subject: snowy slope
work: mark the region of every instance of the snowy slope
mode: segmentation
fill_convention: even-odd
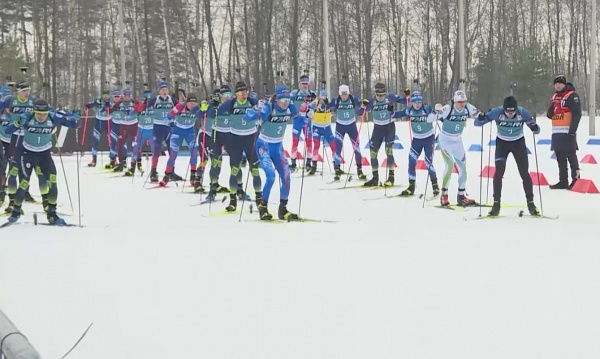
[[[510,158],[505,178],[503,202],[513,207],[502,209],[507,219],[465,221],[463,217],[476,218],[479,208],[455,211],[433,208],[436,200],[424,206],[419,198],[369,200],[384,196],[384,190],[328,190],[332,175],[326,162],[324,176],[305,177],[301,215],[317,219],[337,220],[341,223],[296,223],[270,224],[246,221],[258,217],[245,211],[240,223],[236,215],[210,216],[208,206],[189,206],[199,201],[199,196],[180,193],[182,188],[144,190],[144,178],[115,178],[97,169],[81,168],[81,218],[84,228],[59,228],[23,225],[0,230],[0,307],[12,318],[46,359],[62,356],[90,322],[96,323],[70,358],[143,358],[180,357],[227,358],[505,358],[509,357],[596,358],[600,352],[600,307],[599,216],[600,196],[541,188],[545,215],[561,215],[557,221],[516,217],[517,213],[526,203],[515,163]],[[407,123],[396,123],[402,150],[395,151],[397,163],[396,183],[406,185],[409,139]],[[479,200],[481,152],[468,152],[468,193]],[[551,184],[557,180],[557,166],[547,145],[537,145],[539,168]],[[77,213],[77,158],[63,157],[73,202]],[[600,165],[582,164],[582,176],[600,185]],[[289,208],[297,212],[301,179],[294,173]],[[600,161],[600,146],[586,146],[587,136],[580,136],[580,158],[591,153]],[[63,174],[59,173],[61,212],[71,212]],[[469,125],[465,137],[466,148],[481,141],[481,130]],[[483,179],[482,198],[492,200],[491,180]],[[484,167],[488,161],[489,127],[484,127]],[[276,184],[271,197],[270,211],[276,214],[279,192]],[[427,172],[418,170],[418,194],[424,190]],[[177,172],[183,176],[189,156],[178,159]],[[440,178],[444,165],[437,150],[434,161]],[[454,174],[450,187],[451,201],[456,200],[456,178]],[[31,211],[40,207],[27,204],[24,221],[31,221]],[[543,131],[539,138],[549,138],[549,124],[540,121]],[[225,204],[212,204],[211,214],[223,211]],[[227,159],[219,182],[227,184]],[[361,147],[366,145],[369,131],[363,127]],[[526,131],[529,149],[534,152],[532,135]],[[349,163],[351,150],[347,141],[344,156]],[[530,155],[530,171],[535,171],[535,155]],[[402,188],[392,188],[386,194],[397,194]],[[164,169],[166,158],[161,158],[159,169]],[[77,215],[65,219],[77,224]],[[585,120],[580,133],[588,132]],[[36,179],[31,193],[37,193]]]

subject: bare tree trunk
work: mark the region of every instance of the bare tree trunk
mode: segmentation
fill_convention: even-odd
[[[150,23],[148,11],[148,0],[143,0],[144,16],[144,27],[146,46],[146,55],[148,70],[148,80],[149,86],[154,87],[156,80],[155,66],[154,59],[153,55],[154,51],[152,42],[150,38]]]
[[[290,43],[290,59],[292,66],[292,77],[294,81],[298,81],[300,75],[299,70],[298,41],[300,36],[299,25],[299,0],[293,0],[292,5],[292,15]],[[335,42],[335,35],[334,40]]]
[[[161,10],[164,34],[165,37],[167,61],[168,64],[166,76],[168,80],[172,80],[173,72],[172,62],[171,55],[170,38],[167,25],[167,18],[165,2],[164,0],[160,0],[161,4]]]
[[[52,10],[52,14],[51,18],[52,24],[52,40],[51,45],[52,49],[51,72],[51,93],[50,100],[52,104],[57,104],[57,77],[58,73],[57,68],[58,46],[58,7],[57,0],[51,0]]]

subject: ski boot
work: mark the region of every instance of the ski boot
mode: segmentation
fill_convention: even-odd
[[[108,170],[111,170],[115,168],[117,164],[116,163],[116,158],[112,157],[114,158],[110,158],[110,160],[108,164],[106,164],[104,168]]]
[[[241,161],[240,164],[240,168],[245,168],[247,165],[248,161],[246,156],[243,156]]]
[[[446,188],[442,188],[442,190],[440,200],[440,205],[443,207],[449,207],[450,205],[448,193],[448,189]]]
[[[414,195],[415,189],[415,180],[409,180],[409,184],[408,188],[407,188],[400,193],[400,196],[410,196]]]
[[[431,180],[433,193],[433,196],[436,197],[440,194],[440,190],[438,184],[437,179],[435,180]]]
[[[258,204],[257,207],[258,207],[259,215],[260,220],[272,220],[273,218],[272,213],[271,215],[268,211],[267,204],[264,200],[261,199]]]
[[[129,177],[133,177],[135,174],[135,163],[131,163],[131,167],[126,171],[125,170],[124,176]]]
[[[308,175],[315,175],[317,171],[317,161],[312,161],[312,165],[308,168]]]
[[[307,158],[305,164],[305,169],[309,169],[311,166],[311,162],[312,162],[310,158]]]
[[[230,194],[230,200],[229,205],[224,209],[228,212],[235,212],[237,208],[237,199],[236,194]]]
[[[194,193],[199,193],[201,194],[206,192],[205,188],[202,186],[202,182],[199,180],[197,180],[194,185]]]
[[[17,222],[22,214],[23,214],[22,210],[20,206],[14,206],[13,210],[12,210],[11,214],[8,218],[8,222],[13,223]]]
[[[500,212],[501,207],[500,200],[494,200],[492,207],[488,213],[488,216],[493,217],[498,216]]]
[[[157,183],[159,181],[158,178],[158,174],[156,169],[154,167],[152,170],[151,168],[150,178],[150,182],[153,183]]]
[[[259,205],[262,199],[262,192],[256,192],[255,195],[255,202],[257,206]]]
[[[237,199],[239,199],[241,201],[251,201],[251,197],[245,193],[245,191],[240,187],[239,186],[236,193]]]
[[[126,160],[120,160],[118,164],[114,167],[113,172],[123,172],[125,168],[126,164]]]
[[[217,190],[215,189],[217,188],[212,185],[211,186],[208,195],[205,197],[204,201],[210,202],[214,202],[216,199]]]
[[[357,167],[357,175],[358,179],[362,181],[362,180],[366,180],[367,179],[366,175],[362,172],[362,167],[358,166],[360,167]]]
[[[288,200],[280,200],[280,203],[278,211],[278,215],[279,219],[291,221],[292,220],[298,220],[299,218],[297,214],[290,212],[287,208],[287,206]]]
[[[226,187],[224,187],[217,183],[215,189],[217,193],[229,193],[229,189]]]
[[[137,159],[139,160],[136,163],[137,169],[139,172],[143,174],[144,172],[143,167],[141,163],[141,159]]]
[[[25,194],[24,201],[30,203],[34,203],[36,202],[34,198],[33,198],[29,192],[28,190],[26,193],[25,191]]]
[[[527,207],[530,214],[530,215],[535,216],[540,216],[540,213],[535,205],[534,201],[532,200],[531,200],[527,202]]]
[[[290,172],[295,172],[297,170],[297,166],[296,159],[292,159],[291,161],[290,168]]]
[[[1,189],[0,192],[0,206],[2,206],[4,202],[6,197],[6,193],[4,189]]]
[[[44,194],[43,196],[42,194],[42,205],[45,212],[48,212],[49,206],[48,198],[48,194]]]
[[[47,214],[48,223],[52,225],[56,225],[60,226],[61,225],[65,225],[66,223],[63,219],[58,216],[56,212],[56,205],[50,205]]]
[[[393,187],[394,185],[394,170],[389,170],[388,178],[384,184],[385,187]]]
[[[343,172],[339,167],[335,167],[335,172],[334,181],[339,181],[341,178],[341,174],[342,176]]]
[[[92,157],[92,161],[86,166],[90,167],[96,167],[97,161],[97,155],[93,155]]]
[[[378,171],[373,171],[373,175],[372,179],[368,181],[363,184],[363,187],[375,187],[379,185],[379,182]]]
[[[459,194],[457,196],[457,205],[463,207],[476,206],[478,205],[475,200],[468,198],[464,192],[462,193],[464,194]],[[460,190],[459,190],[459,193],[462,191]]]
[[[181,176],[177,175],[174,171],[168,174],[170,182],[171,181],[184,181],[184,180]],[[167,173],[164,174],[167,175]]]
[[[23,209],[22,210],[21,206],[16,206],[14,196],[15,198],[15,194],[10,194],[8,195],[9,199],[8,205],[5,209],[5,213],[8,214],[12,213],[15,210],[13,209],[18,207],[21,214],[24,214]]]
[[[165,174],[163,178],[159,183],[159,186],[162,187],[166,187],[166,186],[170,180],[170,173],[165,172]]]

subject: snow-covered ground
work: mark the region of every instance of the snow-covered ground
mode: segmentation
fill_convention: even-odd
[[[199,201],[199,196],[181,193],[181,187],[150,190],[143,189],[144,178],[115,178],[97,169],[81,168],[81,218],[84,229],[23,225],[0,229],[0,305],[46,359],[62,356],[91,321],[95,325],[69,358],[289,358],[597,358],[600,353],[600,248],[600,195],[541,189],[544,214],[561,216],[558,220],[518,218],[519,207],[526,204],[517,168],[511,157],[506,171],[503,198],[505,219],[464,221],[478,216],[479,208],[455,211],[434,208],[436,201],[423,205],[419,198],[367,200],[384,196],[384,190],[328,190],[332,175],[326,162],[324,176],[305,177],[301,215],[309,218],[335,220],[340,223],[293,223],[271,224],[247,221],[258,217],[245,211],[239,223],[237,215],[209,216],[209,206],[189,206]],[[396,123],[402,150],[395,151],[397,163],[396,183],[406,185],[409,139],[407,123]],[[551,159],[550,145],[537,145],[539,168],[550,183],[557,181],[557,163]],[[468,152],[468,193],[479,200],[480,152]],[[75,211],[78,206],[76,157],[63,157]],[[579,157],[590,154],[600,161],[600,146],[587,146],[587,119],[582,122]],[[582,176],[600,185],[600,164],[582,164]],[[294,173],[289,209],[298,211],[301,179]],[[63,172],[59,172],[61,212],[71,212]],[[466,129],[465,147],[480,143],[481,129],[471,126]],[[483,178],[482,198],[492,202],[491,179]],[[531,170],[535,171],[533,138],[526,128]],[[483,163],[488,163],[489,126],[484,128]],[[276,184],[271,197],[271,212],[276,213],[279,191]],[[417,192],[423,193],[427,173],[420,169]],[[184,175],[188,156],[177,160],[177,173]],[[23,221],[31,221],[31,211],[41,207],[27,204]],[[437,150],[434,161],[440,177],[444,165]],[[543,131],[539,138],[549,138],[549,122],[540,121]],[[220,183],[227,184],[228,163],[226,159]],[[451,200],[456,198],[456,175],[452,175]],[[368,134],[365,126],[361,136],[364,155]],[[212,204],[212,214],[223,211],[225,204]],[[349,163],[351,150],[347,141],[345,158]],[[401,188],[388,189],[387,195],[398,194]],[[158,168],[162,171],[167,160],[163,157]],[[37,192],[37,180],[33,180],[33,195]],[[77,215],[65,219],[77,224]],[[536,203],[541,204],[536,186]],[[288,127],[287,149],[291,141]]]

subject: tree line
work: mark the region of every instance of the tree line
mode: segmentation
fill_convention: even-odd
[[[280,83],[295,87],[300,76],[306,72],[313,78],[317,90],[324,80],[323,17],[322,0],[122,0],[124,31],[120,34],[118,23],[118,0],[4,0],[0,12],[0,75],[16,80],[24,76],[19,68],[28,67],[27,76],[37,93],[55,104],[77,106],[99,94],[101,87],[128,86],[139,95],[146,83],[154,90],[158,79],[165,78],[173,86],[196,92],[204,98],[219,84],[244,80],[262,95]],[[465,0],[466,34],[466,88],[471,101],[481,108],[497,105],[509,92],[509,84],[516,83],[515,93],[520,103],[537,111],[545,111],[555,75],[564,74],[575,84],[585,105],[588,101],[588,76],[591,64],[589,60],[591,0]],[[383,81],[393,92],[414,87],[417,79],[426,100],[432,102],[447,100],[458,84],[457,17],[456,0],[328,0],[331,88],[334,93],[340,84],[348,84],[355,94],[367,97],[376,81]],[[121,60],[120,39],[124,40],[126,84],[120,83]]]

